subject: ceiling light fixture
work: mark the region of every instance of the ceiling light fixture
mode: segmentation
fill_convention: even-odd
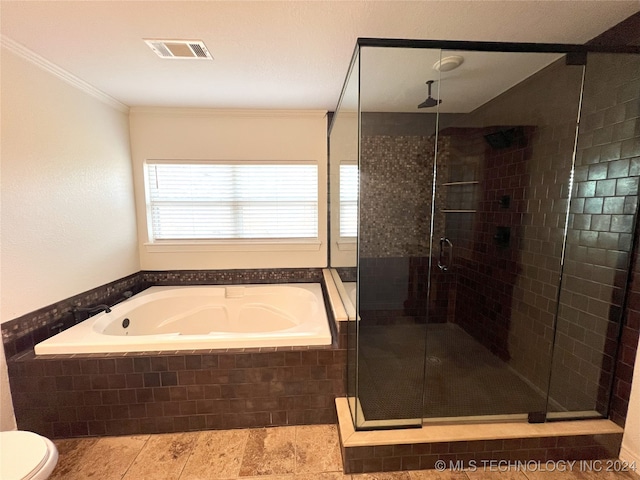
[[[464,61],[464,57],[455,55],[457,56],[451,56],[445,57],[441,59],[434,64],[432,68],[437,71],[442,72],[447,72],[455,69],[459,67]]]

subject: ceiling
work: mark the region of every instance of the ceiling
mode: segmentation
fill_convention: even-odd
[[[7,38],[23,46],[128,106],[335,110],[357,37],[561,43],[584,43],[640,10],[640,0],[506,1],[336,1],[14,1],[0,0],[0,32]],[[429,74],[432,63],[430,58],[424,61],[425,68],[403,73],[388,63],[371,75],[369,82],[384,85],[386,91],[401,92],[412,109],[426,97],[425,75]],[[143,42],[142,38],[167,38],[204,40],[215,60],[168,60],[157,57]],[[520,76],[542,67],[523,61],[519,68],[511,61],[501,66],[509,70],[521,68]],[[393,84],[396,77],[403,79],[396,89]],[[501,84],[489,96],[506,87]]]
[[[438,49],[392,48],[363,48],[361,52],[361,71],[365,72],[360,83],[360,109],[366,112],[406,112],[435,113],[435,108],[418,109],[418,104],[426,99],[428,90],[425,84],[427,80],[434,80],[432,87],[432,97],[443,100],[437,109],[441,113],[466,113],[471,112],[561,57],[559,54],[462,51],[442,51]],[[465,60],[455,71],[439,72],[432,67],[439,59],[457,55]],[[357,108],[357,89],[355,89],[353,101],[352,105]]]

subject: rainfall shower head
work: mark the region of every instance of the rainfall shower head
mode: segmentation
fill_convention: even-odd
[[[418,108],[428,108],[433,107],[443,102],[439,99],[437,100],[432,97],[431,90],[432,84],[434,83],[433,79],[426,82],[426,83],[428,87],[428,96],[426,100],[418,105]]]

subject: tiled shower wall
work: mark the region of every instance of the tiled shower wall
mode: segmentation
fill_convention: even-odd
[[[426,293],[430,248],[431,199],[433,182],[433,162],[435,143],[435,136],[413,135],[400,133],[389,135],[374,134],[383,117],[378,117],[377,122],[369,122],[369,132],[364,132],[361,141],[361,177],[359,262],[360,274],[360,308],[369,322],[376,323],[421,320],[426,318]],[[440,308],[432,311],[431,321],[445,321],[449,290],[442,289],[437,304]],[[446,152],[439,157],[439,169],[446,175],[448,150],[444,147],[448,139],[443,139],[438,147]],[[433,221],[440,232],[444,227],[444,213],[437,211]],[[419,124],[419,118],[412,117],[414,130],[425,130],[424,124]],[[445,190],[437,192],[439,200],[444,201]],[[434,268],[433,275],[438,273]]]
[[[360,178],[361,184],[360,238],[359,253],[361,258],[377,258],[427,256],[429,251],[433,162],[435,148],[433,136],[385,135],[362,135],[361,142]],[[444,216],[438,212],[434,220],[437,226],[443,228]],[[446,163],[442,158],[443,169]]]
[[[638,74],[637,58],[590,55],[569,228],[566,263],[560,305],[556,348],[552,366],[550,361],[564,225],[575,124],[580,68],[558,63],[534,76],[474,113],[473,118],[480,125],[535,125],[526,136],[526,144],[494,152],[488,147],[482,191],[474,231],[474,261],[461,260],[456,296],[456,321],[544,392],[550,367],[553,371],[550,397],[558,409],[606,411],[607,396],[614,363],[618,325],[621,317],[637,200]],[[511,228],[511,246],[500,249],[492,238],[500,225]],[[496,202],[501,195],[510,195],[513,204],[505,211]]]
[[[477,136],[500,130],[507,126],[517,127],[518,137],[512,145],[498,150],[486,144],[480,186],[480,197],[474,225],[472,252],[467,259],[461,258],[456,306],[456,322],[541,390],[546,389],[550,360],[556,297],[559,278],[564,222],[563,213],[566,209],[582,69],[578,66],[568,66],[561,60],[516,86],[471,114],[466,124],[478,126]],[[507,245],[501,245],[495,238],[499,227],[509,228],[510,238]],[[510,204],[505,208],[498,202],[502,196],[509,196]]]
[[[561,295],[556,347],[550,396],[571,410],[595,410],[606,414],[613,374],[620,323],[622,319],[636,217],[640,168],[640,60],[637,56],[593,54],[588,57],[581,122],[579,134],[564,275]]]
[[[637,353],[640,334],[640,256],[636,246],[634,254],[632,273],[632,278],[629,288],[627,303],[624,315],[623,329],[620,338],[620,344],[616,359],[615,374],[609,417],[620,426],[624,426],[628,409],[635,361]]]
[[[635,361],[637,353],[640,334],[640,255],[638,251],[638,229],[636,225],[634,240],[634,250],[632,262],[632,273],[624,315],[623,327],[620,338],[619,347],[616,358],[615,375],[609,416],[614,421],[624,427],[627,412]],[[621,24],[621,28],[615,27],[595,40],[602,44],[610,43],[615,44],[627,43],[633,45],[640,45],[640,14],[636,14]],[[633,142],[626,141],[627,148],[635,150],[634,158],[638,158],[640,154],[640,135],[638,113],[635,114],[635,133]],[[640,108],[637,101],[635,106]]]
[[[511,353],[510,338],[514,333],[518,313],[513,304],[514,295],[523,274],[522,250],[527,237],[522,223],[528,206],[526,191],[530,183],[529,169],[535,149],[531,144],[536,132],[534,127],[520,127],[513,145],[502,149],[493,149],[484,141],[484,135],[500,131],[502,127],[464,129],[465,136],[482,142],[484,150],[483,167],[480,174],[479,191],[471,234],[471,243],[468,248],[455,246],[457,267],[456,299],[454,321],[501,359],[507,361],[522,352]],[[510,239],[499,240],[495,238],[499,229],[506,229]],[[501,206],[498,200],[505,195],[510,199],[508,207]],[[447,223],[447,232],[452,227]]]

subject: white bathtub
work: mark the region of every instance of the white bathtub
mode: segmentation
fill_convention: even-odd
[[[270,284],[266,285],[152,287],[113,307],[110,313],[100,313],[36,345],[35,353],[39,355],[57,354],[127,352],[142,351],[169,351],[203,349],[322,345],[331,345],[331,336],[320,284]]]

